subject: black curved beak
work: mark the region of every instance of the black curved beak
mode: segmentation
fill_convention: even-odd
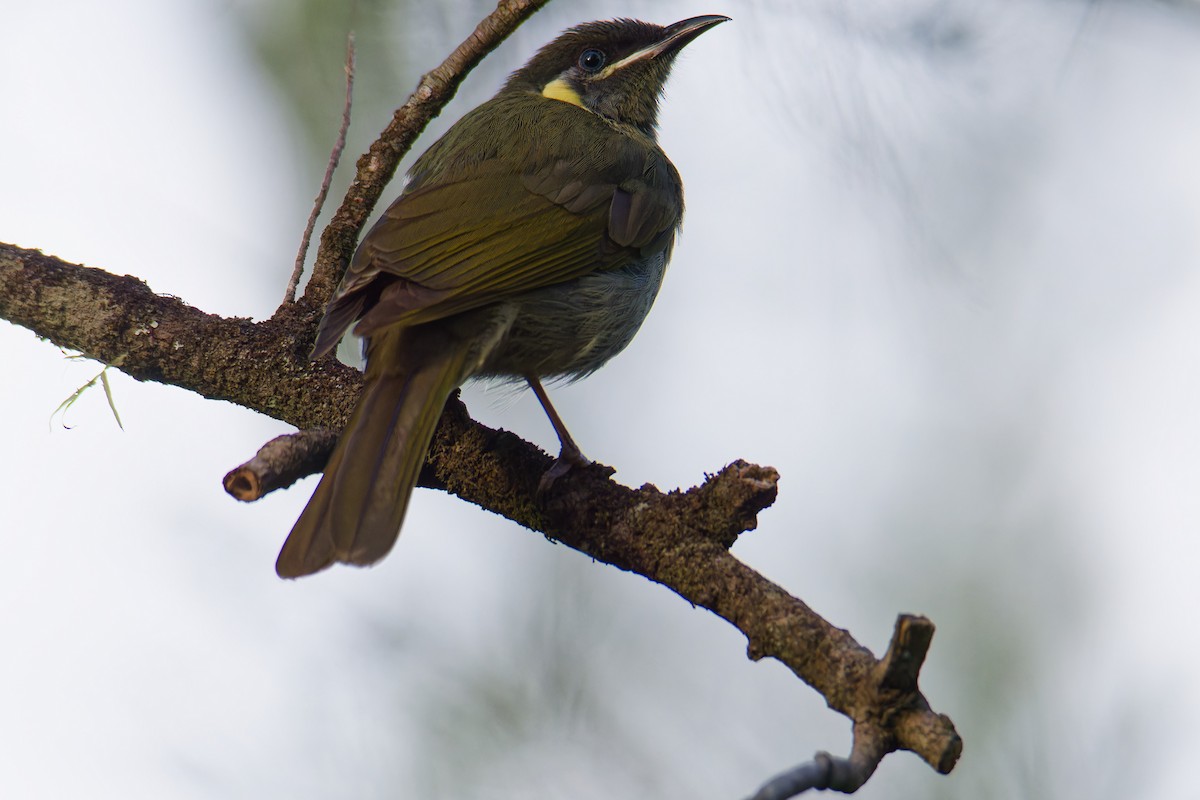
[[[665,55],[673,56],[686,45],[705,31],[716,25],[730,20],[730,18],[722,15],[705,15],[682,20],[666,27],[660,40],[629,55],[605,69],[604,74],[609,74],[635,63]]]
[[[722,15],[703,15],[680,21],[666,27],[664,38],[652,48],[656,51],[650,56],[654,57],[665,52],[676,52],[707,30],[723,22],[730,21],[729,17]]]

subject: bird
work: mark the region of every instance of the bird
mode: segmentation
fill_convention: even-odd
[[[366,567],[381,560],[393,548],[445,402],[469,378],[527,381],[560,438],[561,452],[542,485],[587,461],[550,402],[542,381],[579,379],[596,371],[631,343],[658,294],[684,210],[681,178],[657,142],[659,100],[677,54],[697,36],[730,18],[706,14],[663,26],[627,18],[587,22],[566,30],[510,75],[496,95],[459,119],[411,167],[403,191],[359,243],[317,329],[311,358],[328,356],[349,328],[365,342],[364,389],[314,492],[285,541],[275,565],[279,577],[300,578],[339,562]]]

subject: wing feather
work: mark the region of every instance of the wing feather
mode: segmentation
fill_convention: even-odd
[[[330,347],[354,318],[360,320],[354,332],[366,336],[386,326],[421,324],[491,303],[502,298],[577,278],[599,269],[618,269],[672,239],[683,212],[677,172],[658,148],[589,118],[586,125],[566,126],[572,133],[559,141],[546,141],[535,136],[523,143],[489,147],[486,159],[468,158],[465,138],[448,135],[430,150],[451,167],[434,172],[420,160],[413,173],[420,177],[399,197],[364,238],[322,323],[317,345]],[[536,98],[519,101],[537,103],[536,114],[580,113],[576,108]],[[567,159],[544,152],[576,154]],[[487,113],[487,104],[472,113]]]

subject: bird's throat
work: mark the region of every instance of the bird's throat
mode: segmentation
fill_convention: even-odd
[[[564,78],[559,78],[552,81],[545,86],[542,91],[542,96],[552,99],[562,101],[583,108],[584,106],[580,95]]]

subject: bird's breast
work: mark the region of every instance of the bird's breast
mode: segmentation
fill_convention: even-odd
[[[636,334],[654,302],[664,277],[669,250],[662,250],[618,269],[598,272],[504,300],[512,319],[506,335],[485,359],[477,374],[484,378],[531,375],[541,378],[566,377],[572,379],[583,377],[595,371],[626,347]]]

